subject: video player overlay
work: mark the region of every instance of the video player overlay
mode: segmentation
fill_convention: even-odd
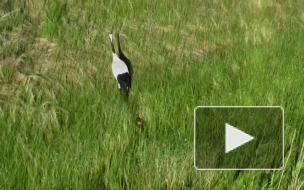
[[[284,165],[284,154],[283,150],[284,138],[284,112],[282,107],[275,106],[271,107],[217,107],[195,107],[194,133],[195,137],[194,148],[194,164],[196,169],[203,170],[281,170]]]

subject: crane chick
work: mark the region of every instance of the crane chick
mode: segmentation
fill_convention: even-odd
[[[139,126],[139,128],[143,125],[144,119],[138,114],[136,114],[136,124],[138,128]]]

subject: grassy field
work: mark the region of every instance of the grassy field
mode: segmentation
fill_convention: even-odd
[[[290,0],[257,0],[173,1],[143,1],[137,0],[121,1],[61,1],[15,0],[1,4],[0,13],[0,189],[273,189],[302,189],[304,178],[304,130],[303,126],[304,100],[302,93],[304,89],[304,1]],[[204,105],[237,106],[283,106],[285,111],[285,168],[280,171],[196,171],[193,162],[193,111],[195,107]],[[125,35],[121,41],[126,55],[132,60],[134,71],[134,81],[129,103],[125,102],[121,97],[111,71],[111,52],[108,34],[119,32]],[[139,112],[146,121],[141,131],[136,130],[135,117]],[[25,55],[25,60],[19,57]]]

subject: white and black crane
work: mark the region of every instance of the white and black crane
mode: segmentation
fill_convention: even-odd
[[[121,91],[125,93],[127,97],[128,97],[131,87],[132,80],[129,71],[129,69],[125,61],[128,60],[121,51],[120,44],[119,45],[119,56],[116,54],[113,41],[113,35],[111,34],[109,34],[110,42],[112,50],[112,71],[115,78],[118,83],[118,87]],[[119,39],[119,35],[117,35],[118,37],[118,41]]]

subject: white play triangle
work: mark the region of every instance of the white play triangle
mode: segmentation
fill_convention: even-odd
[[[248,142],[254,139],[254,137],[245,133],[242,131],[234,127],[227,123],[225,123],[225,153],[227,153]]]

